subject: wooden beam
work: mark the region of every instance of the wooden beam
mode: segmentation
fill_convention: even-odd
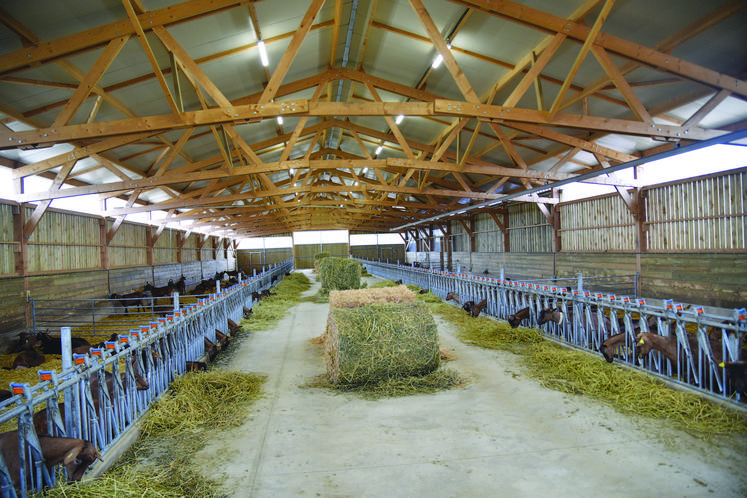
[[[558,111],[568,89],[575,77],[578,71],[593,43],[600,32],[603,24],[606,20],[614,3],[615,0],[606,0],[605,3],[594,24],[587,34],[581,49],[576,58],[558,93],[552,106],[548,113],[548,118],[551,120]]]
[[[94,64],[86,76],[80,83],[76,90],[73,94],[57,117],[52,125],[53,128],[63,126],[69,123],[82,104],[88,97],[94,86],[95,86],[121,50],[129,38],[129,35],[116,38],[110,42]]]
[[[325,0],[313,0],[298,28],[295,32],[288,47],[284,53],[264,91],[258,100],[258,104],[265,104],[271,102],[279,88],[282,81],[286,74],[302,43],[309,31],[312,24],[323,4]]]

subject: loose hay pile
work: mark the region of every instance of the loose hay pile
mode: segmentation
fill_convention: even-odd
[[[371,304],[384,302],[393,303],[415,302],[415,294],[405,286],[402,285],[397,287],[378,288],[342,291],[331,291],[329,298],[330,309],[347,308],[354,308]]]
[[[361,286],[361,264],[356,260],[345,258],[337,258],[329,257],[319,260],[319,275],[321,283],[323,289],[334,290],[340,290],[359,289]]]
[[[582,394],[601,401],[616,408],[633,414],[671,421],[682,428],[702,436],[721,434],[747,434],[747,418],[726,408],[716,405],[697,395],[672,389],[649,375],[625,369],[586,352],[566,349],[544,339],[539,330],[522,327],[512,329],[507,323],[482,317],[474,319],[455,306],[441,302],[430,305],[431,311],[445,319],[456,328],[457,335],[463,342],[491,349],[505,350],[520,355],[526,367],[524,374],[536,379],[545,387],[565,392]]]
[[[220,428],[237,427],[246,421],[250,415],[247,406],[260,396],[264,377],[256,375],[217,369],[202,373],[189,373],[176,380],[167,395],[154,404],[143,421],[141,436],[116,464],[101,477],[91,481],[58,484],[53,488],[45,491],[44,496],[66,498],[143,497],[200,497],[205,498],[221,496],[219,482],[206,477],[197,471],[192,461],[193,456],[203,448],[208,438]]]
[[[188,374],[178,378],[170,385],[170,390],[154,403],[142,424],[141,429],[144,434],[149,435],[176,434],[205,427],[237,427],[247,420],[248,413],[241,408],[259,396],[264,377],[240,372],[216,369],[204,372]]]
[[[300,299],[300,295],[311,287],[309,279],[302,273],[293,273],[286,277],[272,289],[276,295],[263,298],[259,303],[253,306],[253,311],[251,317],[242,319],[240,323],[243,331],[257,331],[270,329],[285,315],[288,309],[298,303]]]
[[[381,303],[355,308],[331,309],[329,315],[325,346],[328,376],[332,383],[361,384],[376,382],[393,378],[427,374],[438,368],[440,361],[437,326],[426,305],[418,302],[397,304]]]

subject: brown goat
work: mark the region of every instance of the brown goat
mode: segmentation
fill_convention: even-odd
[[[23,351],[16,356],[13,363],[13,369],[28,368],[39,366],[45,362],[45,356],[34,349],[31,343],[27,343]]]
[[[448,292],[448,293],[445,300],[447,301],[452,300],[456,302],[456,303],[460,303],[460,298],[458,294],[452,292]]]
[[[671,336],[667,337],[651,333],[640,333],[636,338],[636,346],[638,355],[642,357],[648,355],[652,349],[659,351],[676,366],[679,362],[678,357],[678,345],[676,336]],[[688,334],[688,338],[689,346],[692,352],[695,365],[697,367],[699,360],[698,350],[699,346],[697,337],[693,335]],[[714,361],[718,364],[722,362],[722,351],[719,343],[710,339],[711,349],[713,353]]]
[[[530,314],[530,308],[526,307],[518,311],[513,315],[510,316],[506,319],[512,328],[516,328],[522,321],[529,318]]]
[[[484,299],[472,307],[471,312],[472,316],[476,318],[487,305],[487,299]]]
[[[88,467],[97,459],[104,460],[92,443],[86,440],[71,438],[56,438],[44,436],[39,436],[42,455],[51,474],[53,468],[60,463],[64,465],[66,470],[69,481],[80,481]],[[0,434],[0,450],[14,484],[19,489],[21,482],[19,454],[19,442],[17,430]],[[27,466],[25,479],[29,478]]]
[[[235,322],[229,318],[227,319],[227,323],[229,330],[229,332],[232,336],[237,334],[237,333],[241,331],[241,327]]]

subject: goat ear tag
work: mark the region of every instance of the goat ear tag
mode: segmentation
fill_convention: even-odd
[[[721,368],[724,368],[725,367],[725,363],[724,362],[720,362],[718,366]]]
[[[638,344],[642,344],[640,345],[644,344],[644,339],[641,339]]]

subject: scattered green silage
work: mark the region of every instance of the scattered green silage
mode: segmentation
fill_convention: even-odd
[[[300,295],[311,287],[311,283],[304,273],[291,273],[291,275],[285,277],[272,290],[276,295],[263,298],[259,303],[254,305],[252,315],[247,319],[242,319],[240,325],[244,331],[258,331],[271,329],[286,313],[288,309],[296,304],[301,300]]]

